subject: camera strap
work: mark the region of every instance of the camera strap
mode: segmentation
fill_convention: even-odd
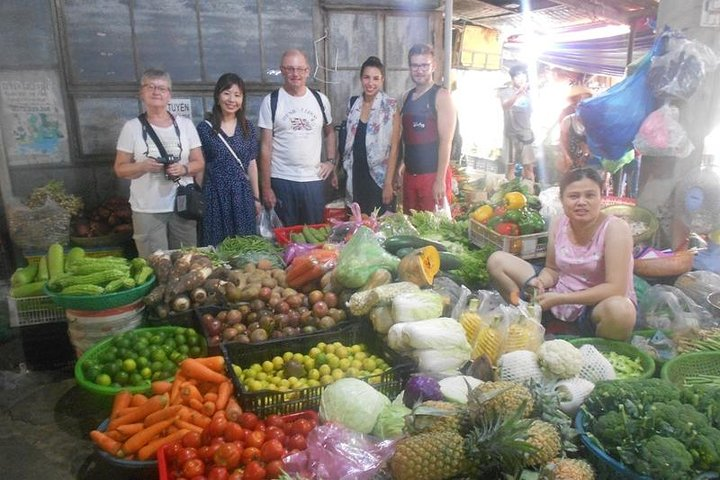
[[[151,138],[156,145],[161,156],[162,157],[167,158],[168,156],[167,152],[159,138],[147,119],[147,115],[145,112],[138,116],[138,118],[143,127],[143,138],[147,144],[147,135]],[[178,138],[178,144],[180,148],[180,152],[182,152],[182,146],[181,142],[180,131],[175,118],[172,114],[168,112],[172,120],[175,131]]]
[[[247,175],[246,170],[242,162],[239,158],[235,151],[231,146],[225,137],[227,136],[221,130],[217,132],[219,138],[225,145],[240,166],[246,177]],[[212,124],[207,120],[204,121],[212,128]]]

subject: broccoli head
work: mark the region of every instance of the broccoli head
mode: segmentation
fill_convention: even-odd
[[[693,386],[685,387],[682,392],[681,401],[694,406],[699,411],[707,416],[715,428],[720,428],[720,388],[713,385],[695,385]]]
[[[632,467],[637,473],[648,476],[656,480],[685,480],[693,477],[693,457],[681,442],[673,438],[654,435],[642,444],[640,455]]]
[[[621,381],[604,381],[598,382],[590,396],[586,399],[585,406],[592,415],[598,415],[610,411],[616,410],[619,404],[632,404],[640,407],[658,402],[668,402],[674,400],[679,400],[681,392],[680,388],[669,382],[659,379],[653,378],[651,379],[633,379]]]
[[[691,405],[687,404],[683,404],[676,400],[666,403],[656,403],[650,406],[647,410],[647,421],[646,426],[652,431],[647,434],[655,433],[665,436],[671,436],[685,443],[698,431],[710,428],[710,424],[706,416],[699,412]]]

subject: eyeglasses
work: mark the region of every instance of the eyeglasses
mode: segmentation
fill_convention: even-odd
[[[285,66],[281,66],[281,67],[285,72],[294,74],[295,73],[303,73],[307,71],[309,67],[297,67]]]
[[[410,66],[411,70],[415,70],[426,71],[430,69],[431,63],[425,63],[419,64],[411,63]]]
[[[155,92],[156,91],[162,94],[164,94],[170,91],[168,87],[160,85],[145,84],[143,86],[146,90]]]

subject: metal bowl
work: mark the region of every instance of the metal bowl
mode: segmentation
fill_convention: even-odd
[[[716,291],[718,292],[713,292],[708,295],[706,299],[707,304],[710,306],[710,313],[715,317],[720,317],[720,291]]]

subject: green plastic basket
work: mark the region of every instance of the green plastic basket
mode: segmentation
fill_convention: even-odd
[[[702,374],[709,375],[720,376],[720,351],[713,351],[709,352],[697,352],[682,354],[667,362],[663,367],[661,371],[661,378],[680,386],[683,385],[686,377]]]
[[[50,297],[56,305],[68,309],[91,311],[96,311],[109,309],[130,304],[145,296],[154,287],[155,281],[155,277],[153,274],[148,281],[143,284],[130,289],[108,294],[94,295],[63,295],[59,293],[50,291],[46,286],[44,290],[46,295]]]
[[[639,358],[643,368],[643,372],[641,376],[633,378],[652,378],[655,373],[655,361],[649,354],[626,342],[616,341],[593,337],[581,338],[569,339],[568,342],[578,347],[587,344],[593,345],[596,349],[602,353],[613,351],[618,354],[626,356],[630,358]]]
[[[113,396],[122,390],[127,390],[133,393],[145,393],[150,391],[151,385],[149,382],[138,386],[131,386],[115,387],[98,385],[84,376],[84,367],[87,362],[96,360],[110,347],[116,336],[114,335],[98,343],[85,352],[78,360],[75,365],[74,372],[75,378],[78,384],[83,388],[93,393],[105,396]],[[135,331],[141,330],[153,333],[156,332],[172,332],[179,327],[173,326],[166,326],[162,327],[156,327],[137,329]],[[207,354],[207,346],[204,338],[199,334],[201,351],[203,356]],[[171,377],[163,380],[173,381],[174,377]]]

